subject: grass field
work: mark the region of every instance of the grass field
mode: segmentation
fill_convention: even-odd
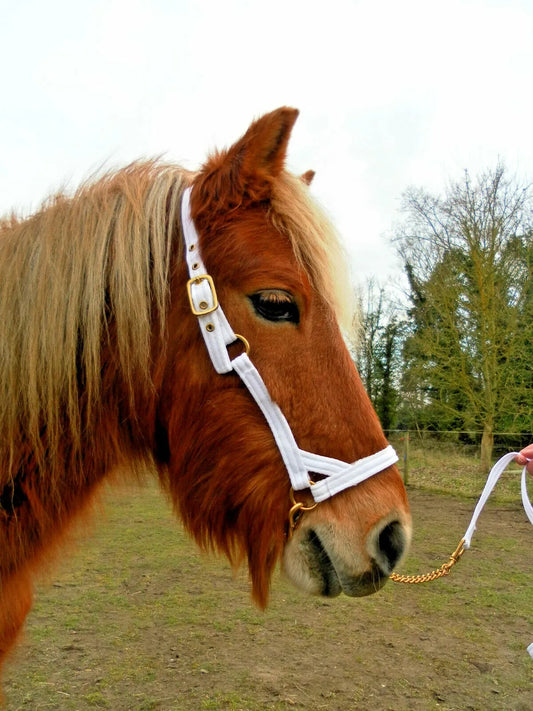
[[[446,579],[417,587],[390,584],[378,594],[364,599],[339,598],[332,600],[304,597],[277,575],[269,608],[264,614],[251,605],[245,572],[233,576],[225,562],[202,554],[189,542],[155,485],[108,491],[104,510],[96,510],[91,531],[77,533],[78,542],[39,587],[22,643],[5,670],[6,709],[49,709],[85,711],[90,709],[187,711],[207,709],[257,710],[434,709],[496,709],[522,711],[533,709],[533,662],[524,650],[533,639],[533,596],[532,555],[533,531],[519,505],[518,468],[505,477],[494,500],[482,515],[472,547]],[[411,450],[411,495],[415,532],[411,553],[404,566],[405,572],[424,572],[444,562],[464,532],[483,482],[476,472],[476,463],[451,448],[419,452]]]
[[[478,498],[486,481],[486,474],[480,471],[479,462],[472,448],[462,448],[452,443],[438,442],[430,438],[424,440],[412,435],[409,446],[409,482],[412,487],[429,492],[447,494],[468,498]],[[517,503],[520,499],[520,480],[517,467],[509,467],[501,477],[491,497],[493,503]],[[404,469],[404,439],[396,435],[390,438],[400,458],[399,466],[402,473]]]

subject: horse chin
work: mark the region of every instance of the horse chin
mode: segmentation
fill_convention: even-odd
[[[297,531],[285,548],[282,567],[285,574],[295,586],[310,594],[328,597],[336,597],[342,592],[351,597],[362,597],[375,593],[383,587],[388,578],[375,562],[362,555],[355,555],[349,567],[332,552],[332,547],[327,545],[330,531],[307,528]]]

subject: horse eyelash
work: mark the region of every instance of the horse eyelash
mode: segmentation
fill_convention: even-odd
[[[260,317],[273,322],[290,322],[298,324],[300,319],[299,309],[292,296],[288,293],[276,290],[266,291],[258,292],[249,296],[255,311]]]

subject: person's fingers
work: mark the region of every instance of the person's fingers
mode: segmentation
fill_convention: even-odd
[[[530,444],[521,450],[519,454],[528,459],[533,459],[533,444]]]

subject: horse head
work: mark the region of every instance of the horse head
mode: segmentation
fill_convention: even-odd
[[[379,590],[406,549],[410,536],[409,508],[401,478],[394,464],[314,506],[311,487],[291,494],[298,506],[308,509],[291,535],[287,521],[292,487],[284,461],[263,414],[235,372],[219,374],[214,369],[186,294],[187,272],[183,250],[178,250],[172,277],[166,344],[156,365],[158,398],[155,444],[161,480],[170,493],[186,526],[200,544],[224,552],[234,564],[247,559],[256,601],[266,605],[271,575],[278,559],[292,582],[310,593],[333,596],[343,591],[353,597]],[[285,171],[287,146],[298,111],[284,107],[257,120],[236,144],[211,156],[190,182],[190,214],[198,235],[200,252],[230,325],[249,343],[250,356],[273,400],[285,415],[300,449],[346,462],[355,462],[383,450],[387,442],[342,337],[338,319],[342,291],[347,286],[334,230],[310,198],[308,184],[313,176],[297,178]],[[242,350],[241,341],[229,346],[230,357]]]

